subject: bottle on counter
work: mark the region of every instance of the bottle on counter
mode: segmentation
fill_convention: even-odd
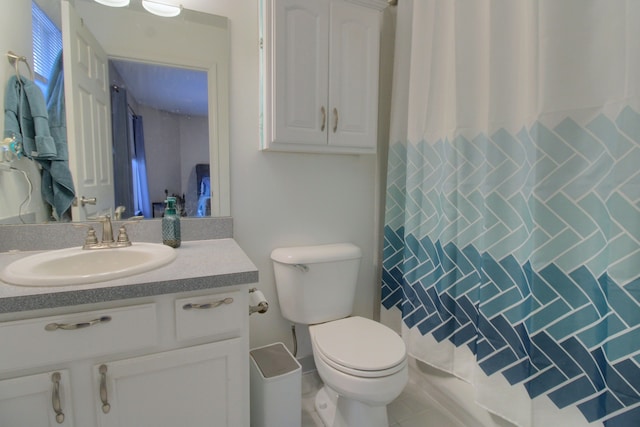
[[[165,207],[164,215],[162,219],[162,232],[163,244],[167,245],[174,248],[178,248],[181,243],[180,222],[180,218],[177,214],[176,207],[176,197],[168,197],[165,201],[166,206]]]

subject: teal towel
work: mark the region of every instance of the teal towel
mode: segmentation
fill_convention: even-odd
[[[47,96],[46,106],[49,119],[49,126],[51,134],[55,143],[56,157],[50,160],[47,166],[43,165],[42,186],[42,194],[46,202],[53,206],[60,220],[70,219],[70,209],[75,196],[75,190],[71,173],[68,166],[68,150],[67,139],[66,110],[64,96],[64,80],[62,56],[62,50],[57,58],[49,80],[50,84]]]
[[[15,137],[17,142],[22,144],[22,149],[25,155],[34,159],[46,159],[55,158],[57,154],[54,140],[50,135],[47,109],[43,94],[39,87],[31,81],[23,77],[19,81],[16,76],[10,76],[5,95],[5,128],[4,137]]]
[[[15,137],[17,143],[21,143],[23,153],[28,157],[39,162],[42,167],[42,181],[41,189],[43,200],[52,206],[59,220],[69,220],[71,203],[75,197],[75,191],[72,176],[68,166],[68,154],[64,100],[64,86],[61,55],[59,57],[58,66],[52,77],[49,102],[45,103],[44,95],[36,84],[23,77],[19,81],[16,76],[10,76],[5,95],[5,122],[4,137]]]

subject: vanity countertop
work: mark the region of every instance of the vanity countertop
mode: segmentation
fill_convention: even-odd
[[[152,271],[124,278],[83,285],[43,287],[14,286],[0,281],[0,314],[94,303],[208,289],[258,282],[258,272],[256,267],[232,238],[210,240],[184,241],[177,250],[177,258],[170,264]],[[1,252],[0,257],[0,269],[20,258],[37,252]]]

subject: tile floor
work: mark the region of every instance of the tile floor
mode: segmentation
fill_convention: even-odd
[[[389,427],[464,427],[460,423],[438,409],[416,383],[410,379],[402,394],[388,406]],[[322,422],[314,407],[315,392],[323,385],[316,372],[312,371],[304,374],[302,382],[302,427],[324,427]]]

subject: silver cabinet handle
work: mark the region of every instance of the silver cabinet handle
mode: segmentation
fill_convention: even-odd
[[[51,377],[53,385],[52,398],[52,404],[53,410],[56,414],[55,418],[57,423],[60,424],[64,423],[65,416],[62,410],[61,404],[60,393],[59,386],[60,388],[61,374],[58,372],[54,372]]]
[[[202,304],[190,303],[183,305],[183,310],[200,309],[209,309],[217,307],[223,304],[229,305],[234,301],[232,297],[227,297],[227,298],[220,300]]]
[[[100,379],[100,386],[99,391],[100,397],[102,404],[102,412],[105,414],[109,413],[110,409],[110,405],[108,401],[108,396],[106,380],[106,375],[108,370],[107,366],[103,364],[99,367]]]
[[[321,131],[324,131],[326,126],[326,110],[324,106],[322,106],[321,109],[322,118]]]
[[[335,133],[337,132],[338,124],[338,113],[337,108],[334,108],[333,110],[334,120],[333,133]]]
[[[72,324],[52,323],[45,325],[45,330],[50,331],[54,331],[58,329],[67,330],[73,330],[80,329],[92,326],[97,324],[104,323],[111,321],[111,316],[104,316],[87,322],[83,322]]]

